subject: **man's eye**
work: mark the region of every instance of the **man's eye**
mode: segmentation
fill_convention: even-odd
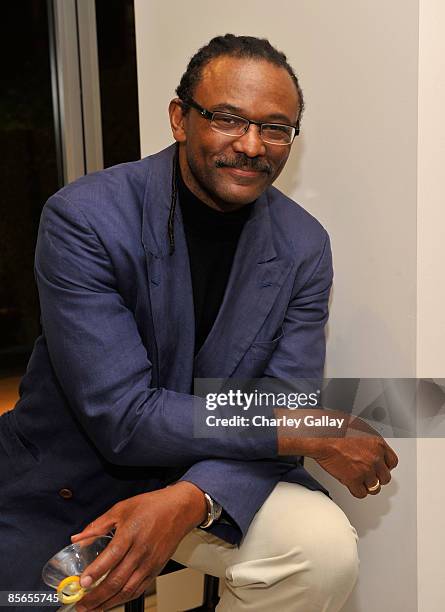
[[[219,121],[227,125],[235,125],[239,122],[237,120],[232,117],[221,117],[220,116]]]
[[[283,125],[275,124],[272,124],[268,125],[264,125],[263,129],[269,132],[282,133],[286,133],[290,132],[289,127]]]
[[[237,127],[241,125],[243,125],[243,121],[238,119],[238,118],[228,115],[215,115],[214,118],[214,122],[223,127]]]

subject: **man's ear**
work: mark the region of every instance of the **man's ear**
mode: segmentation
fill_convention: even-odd
[[[169,107],[169,113],[170,121],[172,132],[174,139],[178,142],[186,142],[186,133],[185,124],[186,118],[184,114],[182,104],[180,98],[175,98],[170,102]]]

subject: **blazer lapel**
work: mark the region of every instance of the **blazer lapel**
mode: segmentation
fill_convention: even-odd
[[[168,237],[167,228],[171,199],[171,178],[174,149],[174,145],[154,157],[148,177],[144,199],[142,231],[142,239],[146,255],[153,333],[154,331],[158,385],[182,392],[190,392],[193,376],[194,342],[194,316],[193,295],[188,253],[179,204],[177,201],[174,224],[175,250],[171,255]]]
[[[274,303],[277,295],[292,267],[291,262],[278,256],[274,247],[267,191],[255,203],[253,214],[246,224],[240,238],[222,305],[212,329],[196,357],[194,374],[195,378],[223,378],[230,377],[253,341]]]

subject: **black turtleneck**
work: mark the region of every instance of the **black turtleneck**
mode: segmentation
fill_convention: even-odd
[[[178,192],[189,255],[193,292],[195,321],[195,354],[199,351],[213,326],[223,299],[239,238],[252,209],[253,203],[248,204],[233,212],[222,212],[212,209],[195,196],[187,187],[178,172]]]

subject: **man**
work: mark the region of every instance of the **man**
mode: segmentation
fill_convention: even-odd
[[[217,610],[294,611],[308,612],[340,610],[354,583],[357,570],[356,536],[345,516],[293,456],[311,456],[358,497],[378,493],[398,459],[380,436],[328,438],[294,435],[289,427],[267,428],[258,436],[250,428],[211,438],[196,436],[193,378],[266,378],[272,379],[321,378],[324,359],[324,328],[332,276],[329,243],[325,230],[305,211],[271,186],[285,165],[304,105],[299,83],[285,57],[264,40],[228,35],[213,39],[192,58],[169,108],[175,145],[152,157],[82,178],[50,198],[42,215],[36,254],[36,274],[41,302],[43,334],[36,343],[16,408],[2,419],[0,439],[6,452],[2,467],[4,502],[0,523],[2,557],[11,561],[1,571],[1,589],[40,588],[39,572],[44,562],[89,521],[96,520],[72,541],[117,529],[113,542],[81,578],[85,587],[109,570],[106,580],[79,604],[77,610],[107,609],[142,592],[170,557],[225,579],[225,590]],[[230,416],[229,408],[217,414]]]

